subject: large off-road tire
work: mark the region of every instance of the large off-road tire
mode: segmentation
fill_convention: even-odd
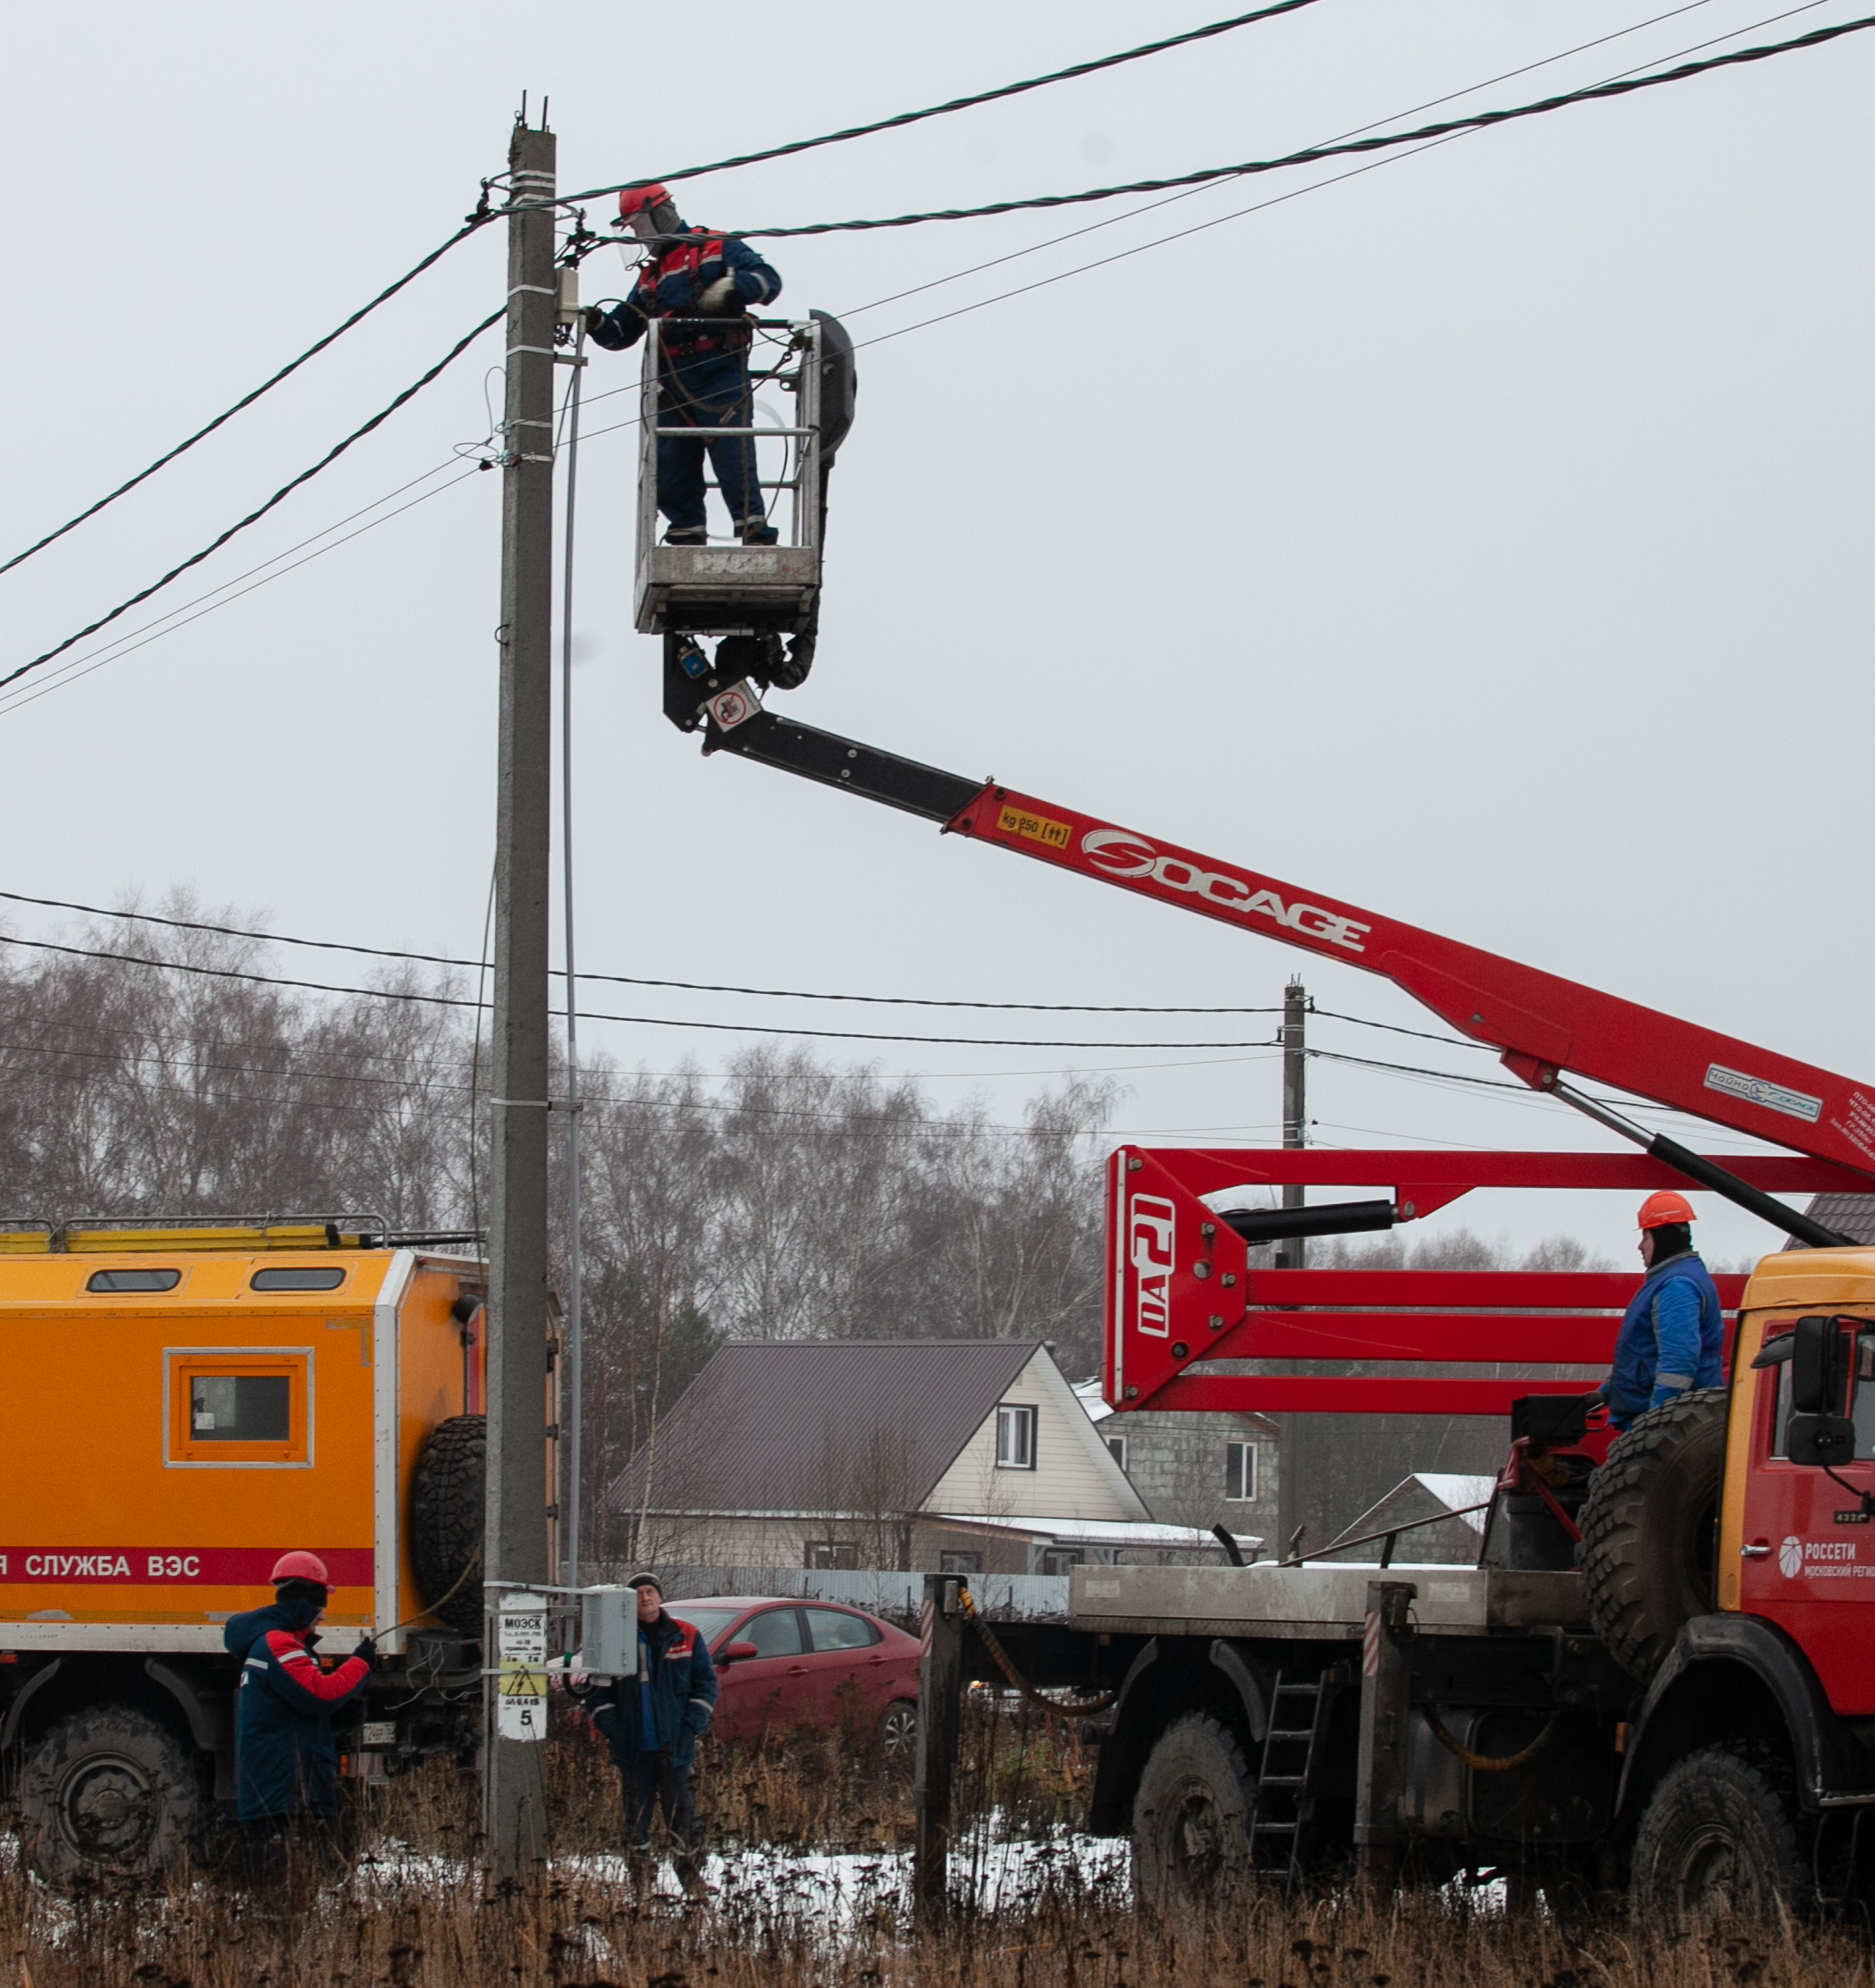
[[[1132,1860],[1134,1891],[1139,1901],[1170,1912],[1207,1912],[1223,1908],[1250,1876],[1249,1831],[1255,1799],[1255,1776],[1238,1738],[1216,1716],[1195,1713],[1173,1723],[1156,1742],[1141,1776],[1133,1811]]]
[[[207,1823],[210,1810],[195,1759],[186,1744],[145,1711],[108,1703],[69,1714],[43,1733],[25,1760],[20,1785],[25,1853],[33,1869],[47,1883],[62,1888],[153,1880],[178,1868]]]
[[[419,1588],[432,1612],[449,1627],[466,1636],[480,1636],[483,1625],[483,1600],[480,1571],[485,1520],[485,1417],[463,1414],[442,1421],[433,1430],[415,1473],[410,1503],[410,1546]]]
[[[1594,1473],[1579,1518],[1582,1537],[1580,1563],[1588,1620],[1620,1665],[1641,1682],[1651,1679],[1686,1621],[1713,1609],[1717,1524],[1724,1457],[1727,1397],[1723,1389],[1692,1392],[1639,1418],[1610,1448],[1606,1463]]]
[[[1732,1747],[1714,1746],[1690,1755],[1665,1773],[1644,1812],[1634,1850],[1632,1894],[1635,1913],[1648,1924],[1680,1933],[1726,1916],[1777,1925],[1782,1907],[1799,1911],[1811,1902],[1810,1874],[1797,1838],[1793,1806],[1770,1766]]]

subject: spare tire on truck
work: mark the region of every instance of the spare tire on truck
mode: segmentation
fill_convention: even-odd
[[[1717,1531],[1728,1401],[1724,1388],[1689,1393],[1638,1418],[1610,1446],[1605,1464],[1593,1475],[1580,1516],[1580,1565],[1589,1622],[1622,1668],[1643,1683],[1653,1675],[1685,1622],[1714,1608]]]
[[[459,1415],[441,1421],[432,1432],[414,1477],[409,1515],[411,1551],[419,1588],[427,1607],[444,1624],[466,1636],[479,1637],[483,1631],[482,1548],[485,1525],[486,1423],[483,1415]]]

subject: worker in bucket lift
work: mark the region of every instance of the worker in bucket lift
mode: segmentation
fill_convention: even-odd
[[[287,1874],[287,1837],[297,1817],[332,1818],[337,1810],[337,1756],[333,1715],[358,1696],[378,1659],[375,1646],[367,1635],[348,1658],[327,1671],[315,1655],[315,1627],[324,1613],[330,1587],[326,1565],[310,1551],[291,1551],[280,1557],[271,1573],[276,1595],[272,1605],[231,1616],[224,1628],[224,1647],[241,1663],[236,1706],[238,1815],[246,1834],[250,1877],[267,1885]]]
[[[1594,1393],[1608,1404],[1610,1421],[1620,1430],[1651,1409],[1661,1407],[1689,1391],[1722,1386],[1723,1310],[1713,1280],[1692,1244],[1691,1226],[1695,1213],[1685,1197],[1670,1190],[1650,1194],[1639,1209],[1640,1253],[1647,1272],[1643,1285],[1627,1308],[1618,1333],[1611,1375]]]
[[[685,1892],[695,1897],[708,1892],[699,1863],[697,1819],[691,1775],[697,1740],[709,1723],[719,1696],[719,1681],[704,1638],[694,1627],[665,1612],[660,1582],[646,1571],[626,1583],[635,1592],[638,1629],[637,1674],[592,1686],[575,1679],[570,1687],[607,1742],[620,1777],[628,1852],[636,1862],[649,1859],[652,1818],[660,1807],[674,1847],[674,1867]]]
[[[781,292],[781,278],[746,243],[689,226],[680,219],[668,190],[656,184],[625,190],[619,196],[620,216],[649,250],[636,284],[626,301],[586,312],[587,334],[602,349],[622,350],[639,341],[651,318],[669,319],[660,340],[657,503],[668,523],[666,543],[699,546],[707,543],[704,466],[705,450],[740,540],[747,545],[774,544],[778,534],[767,520],[752,436],[686,436],[685,429],[753,426],[753,406],[746,357],[752,334],[744,318],[747,308],[769,304]]]

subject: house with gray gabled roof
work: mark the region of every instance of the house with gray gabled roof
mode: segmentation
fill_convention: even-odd
[[[626,1555],[643,1563],[1060,1573],[1072,1563],[1219,1555],[1220,1549],[1198,1529],[1158,1524],[1092,1424],[1045,1344],[1037,1340],[733,1342],[721,1348],[616,1479],[610,1495],[615,1533],[630,1542]]]

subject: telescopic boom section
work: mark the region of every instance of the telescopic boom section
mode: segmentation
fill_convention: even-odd
[[[1537,1091],[1555,1091],[1561,1073],[1572,1072],[1655,1102],[1868,1175],[1875,1175],[1875,1088],[1249,869],[990,783],[953,817],[947,829],[1392,979],[1460,1033],[1497,1049],[1511,1073]]]
[[[1533,1089],[1557,1096],[1681,1172],[1818,1247],[1850,1242],[1739,1180],[1736,1175],[1571,1089],[1562,1073],[1574,1073],[1865,1175],[1875,1175],[1875,1088],[1282,880],[989,782],[982,784],[760,711],[729,732],[710,723],[704,752],[727,751],[931,820],[956,832],[1389,978],[1465,1036],[1497,1049],[1507,1068]]]

